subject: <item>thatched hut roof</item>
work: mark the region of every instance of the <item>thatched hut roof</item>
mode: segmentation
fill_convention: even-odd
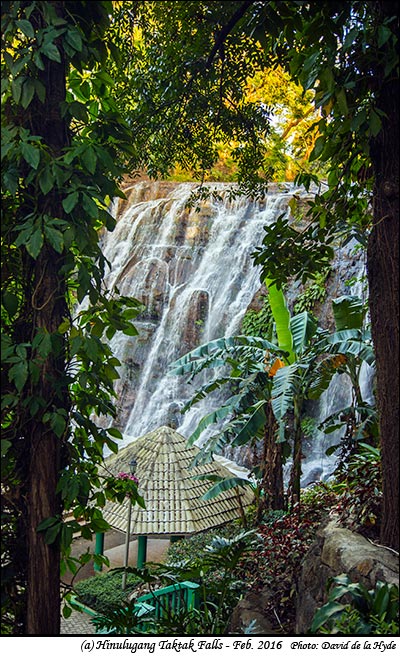
[[[232,476],[231,472],[216,461],[190,469],[191,463],[199,451],[196,446],[188,447],[186,439],[171,428],[164,426],[134,441],[106,460],[107,469],[115,475],[122,471],[129,472],[129,463],[133,456],[137,461],[137,469],[135,474],[139,480],[139,492],[145,500],[146,510],[136,505],[132,506],[131,525],[131,533],[138,535],[186,535],[222,525],[241,516],[240,503],[244,509],[253,501],[253,494],[248,486],[236,488],[224,492],[213,499],[204,501],[202,497],[213,484],[208,481],[197,480],[192,477],[201,474],[214,474],[225,477]],[[127,499],[121,504],[108,501],[103,511],[104,518],[113,528],[123,532],[127,530]]]

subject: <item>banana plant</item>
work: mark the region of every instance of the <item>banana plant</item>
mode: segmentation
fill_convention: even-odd
[[[366,309],[360,298],[353,296],[342,296],[332,302],[336,329],[335,333],[323,335],[318,345],[319,350],[325,353],[325,358],[315,369],[313,373],[313,379],[308,390],[308,398],[314,398],[315,393],[320,396],[320,389],[326,389],[334,373],[347,373],[352,383],[353,398],[351,404],[326,418],[319,428],[327,433],[344,426],[346,427],[345,438],[340,445],[332,447],[328,450],[328,456],[341,446],[343,456],[346,449],[351,453],[357,440],[370,438],[377,439],[378,433],[378,421],[376,408],[363,399],[359,383],[361,370],[364,362],[374,369],[375,357],[370,330],[364,324]]]
[[[220,431],[210,438],[194,464],[207,462],[212,458],[212,454],[220,452],[228,442],[234,447],[246,444],[258,434],[265,421],[264,405],[269,401],[269,392],[272,382],[266,370],[266,354],[273,354],[277,359],[284,357],[284,352],[275,344],[267,340],[250,336],[240,335],[211,341],[195,349],[173,363],[170,369],[169,375],[188,375],[190,381],[206,368],[216,369],[224,367],[222,375],[203,385],[183,408],[184,412],[212,392],[224,386],[236,392],[228,398],[222,406],[203,417],[188,441],[191,446],[208,427],[228,419]],[[231,369],[226,373],[227,366]]]
[[[294,415],[291,427],[293,446],[293,463],[289,486],[290,497],[292,505],[299,498],[300,492],[302,431],[301,430],[301,415],[304,399],[318,399],[327,388],[336,373],[347,373],[351,380],[355,398],[355,405],[360,408],[364,405],[359,384],[359,375],[362,362],[374,365],[374,355],[370,333],[364,326],[365,308],[361,300],[353,296],[343,296],[333,301],[333,309],[336,331],[331,334],[318,328],[314,319],[306,312],[290,317],[282,291],[267,282],[269,291],[271,308],[277,327],[278,345],[282,347],[284,343],[287,351],[286,366],[279,368],[274,377],[271,395],[271,404],[279,426],[281,439],[283,439],[289,411]]]
[[[271,309],[275,323],[275,328],[279,347],[285,350],[284,365],[278,368],[273,378],[273,383],[271,393],[271,404],[279,429],[279,439],[284,442],[289,441],[286,436],[287,428],[287,416],[290,410],[293,417],[290,429],[293,447],[292,455],[293,461],[289,484],[289,498],[291,507],[300,497],[301,455],[302,438],[301,417],[303,403],[306,397],[307,381],[307,375],[317,356],[312,351],[313,340],[317,332],[317,324],[311,314],[306,311],[291,317],[283,291],[268,279],[265,281],[268,289]]]
[[[206,368],[219,369],[224,366],[223,373],[201,387],[185,407],[184,411],[214,391],[228,385],[234,392],[223,405],[202,418],[189,440],[192,445],[208,427],[223,422],[221,430],[207,440],[192,465],[210,461],[214,453],[221,452],[226,445],[239,446],[264,438],[264,453],[269,453],[266,444],[271,432],[268,411],[271,407],[278,426],[278,439],[272,438],[282,449],[283,459],[289,455],[289,444],[292,444],[293,462],[289,486],[291,506],[299,499],[300,491],[302,435],[301,416],[304,399],[317,399],[328,386],[335,373],[349,373],[357,401],[361,400],[358,378],[362,360],[373,365],[374,355],[369,333],[363,327],[365,310],[359,298],[345,296],[333,302],[336,331],[332,334],[319,329],[314,318],[306,311],[293,316],[289,312],[283,291],[267,280],[271,310],[274,318],[276,342],[242,335],[214,340],[198,347],[172,364],[169,375],[186,375],[191,380]],[[237,481],[232,478],[225,481],[212,481],[216,484],[208,494],[215,495],[223,489],[237,485]],[[226,374],[226,365],[230,365],[230,371]]]
[[[249,336],[240,335],[224,339],[214,340],[195,349],[171,365],[171,374],[176,375],[186,374],[193,378],[207,367],[215,369],[224,365],[224,373],[199,389],[183,410],[187,410],[195,403],[222,386],[229,386],[235,393],[226,400],[224,405],[203,417],[196,429],[189,438],[189,443],[193,444],[208,427],[223,422],[221,429],[208,438],[192,465],[208,462],[228,444],[235,447],[247,444],[253,445],[262,439],[264,453],[262,466],[254,469],[253,473],[259,483],[253,487],[258,505],[258,514],[261,515],[261,507],[266,505],[272,509],[283,509],[284,503],[282,468],[283,445],[277,444],[275,438],[276,426],[270,407],[271,390],[272,388],[271,365],[277,367],[286,353],[275,344],[267,340]],[[213,485],[207,493],[207,498],[212,498],[224,490],[253,483],[235,477],[224,479],[210,479]],[[267,459],[266,454],[271,453],[271,444],[274,448],[274,456]],[[264,486],[264,495],[260,493]],[[229,366],[229,374],[225,373]]]

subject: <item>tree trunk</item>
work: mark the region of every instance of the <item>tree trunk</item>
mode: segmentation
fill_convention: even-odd
[[[371,145],[371,154],[375,177],[374,204],[373,209],[374,225],[370,235],[368,247],[368,266],[369,298],[372,334],[376,353],[377,387],[377,402],[379,411],[383,492],[383,510],[381,539],[382,543],[396,549],[399,549],[399,277],[399,152],[398,77],[383,81],[378,100],[378,106],[387,115],[383,120],[383,128]],[[392,14],[397,12],[390,2],[380,3],[384,13]]]
[[[294,402],[293,438],[293,461],[288,489],[289,506],[292,511],[295,505],[300,501],[300,484],[302,469],[301,470],[302,448],[301,410],[302,404],[302,399],[296,399],[295,397]]]
[[[60,459],[62,439],[43,418],[45,413],[51,413],[58,409],[69,410],[68,386],[65,371],[65,346],[62,336],[56,331],[68,315],[64,277],[60,272],[65,258],[45,242],[36,260],[26,253],[22,256],[25,273],[25,306],[22,318],[22,331],[28,344],[40,332],[54,336],[51,352],[40,360],[38,380],[33,382],[30,389],[24,391],[26,398],[35,397],[41,400],[43,409],[32,416],[26,412],[23,436],[26,446],[24,457],[24,466],[26,477],[23,482],[25,500],[27,571],[27,599],[25,629],[25,635],[60,635],[60,544],[58,538],[51,544],[46,544],[43,532],[37,532],[38,525],[47,518],[61,515],[61,501],[56,491],[61,465]],[[43,56],[44,71],[39,71],[38,77],[46,89],[46,100],[42,104],[35,95],[26,114],[26,126],[32,134],[41,136],[52,157],[58,158],[69,141],[68,119],[61,117],[61,108],[66,96],[66,66],[61,44],[57,42],[61,57],[60,64]],[[27,189],[26,200],[21,209],[21,223],[26,215],[27,205],[32,204],[31,211],[53,217],[63,217],[60,193],[56,189],[42,196],[38,186]],[[40,11],[34,11],[30,18],[36,29],[45,27]],[[57,14],[64,15],[64,2],[52,2]]]
[[[270,402],[266,406],[266,420],[264,436],[263,454],[262,458],[263,474],[261,486],[265,496],[260,499],[259,507],[257,511],[257,517],[260,521],[263,510],[281,510],[285,508],[285,502],[283,486],[282,453],[281,444],[277,443],[276,438],[277,426]]]
[[[59,496],[56,491],[61,465],[60,459],[62,439],[45,423],[40,415],[28,422],[27,433],[29,437],[27,494],[29,501],[27,505],[27,606],[26,635],[59,635],[60,625],[60,544],[58,538],[50,545],[46,544],[43,532],[37,533],[37,527],[45,518],[61,515],[61,505]],[[60,257],[53,249],[45,246],[35,264],[34,278],[37,282],[34,299],[35,307],[33,314],[35,331],[43,329],[50,334],[54,334],[66,315],[66,306],[59,275]],[[68,412],[68,395],[64,370],[64,350],[56,356],[49,355],[43,363],[40,374],[40,379],[34,392],[45,401],[47,410],[63,408]]]

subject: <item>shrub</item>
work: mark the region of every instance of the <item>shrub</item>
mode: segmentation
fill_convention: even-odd
[[[315,614],[311,628],[311,633],[355,635],[397,635],[399,630],[398,618],[399,608],[399,588],[395,585],[377,581],[376,586],[369,590],[360,582],[352,583],[346,574],[342,574],[330,580],[330,584],[335,583],[329,594],[327,603],[319,609]],[[339,603],[344,598],[350,601]]]
[[[368,444],[358,442],[358,451],[351,456],[345,468],[338,472],[333,488],[338,495],[338,504],[336,509],[340,517],[341,523],[351,530],[355,530],[367,538],[374,539],[379,535],[382,497],[380,457],[380,450]]]
[[[122,590],[122,572],[108,572],[106,573],[97,575],[79,582],[75,586],[75,591],[80,602],[89,607],[101,613],[112,612],[126,603],[128,598],[140,581],[135,575],[128,573],[125,590]]]
[[[231,538],[238,534],[243,530],[239,523],[232,522],[223,526],[200,533],[180,540],[172,544],[168,549],[166,561],[166,565],[175,565],[187,560],[194,558],[210,544],[215,537]]]
[[[322,519],[336,501],[336,497],[328,485],[320,483],[304,491],[301,505],[297,503],[290,514],[280,511],[270,511],[264,516],[262,524],[257,529],[262,538],[262,546],[246,557],[242,564],[242,576],[250,582],[253,590],[261,589],[268,584],[270,595],[265,609],[271,622],[276,621],[276,631],[292,632],[295,620],[295,600],[297,588],[297,580],[304,556],[315,538],[316,529],[320,527]]]

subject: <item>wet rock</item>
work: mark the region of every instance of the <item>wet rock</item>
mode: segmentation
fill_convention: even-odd
[[[182,342],[184,346],[184,351],[190,351],[201,343],[201,338],[209,307],[209,296],[207,292],[202,290],[198,290],[192,293],[189,303],[189,307],[184,327],[182,338]]]

